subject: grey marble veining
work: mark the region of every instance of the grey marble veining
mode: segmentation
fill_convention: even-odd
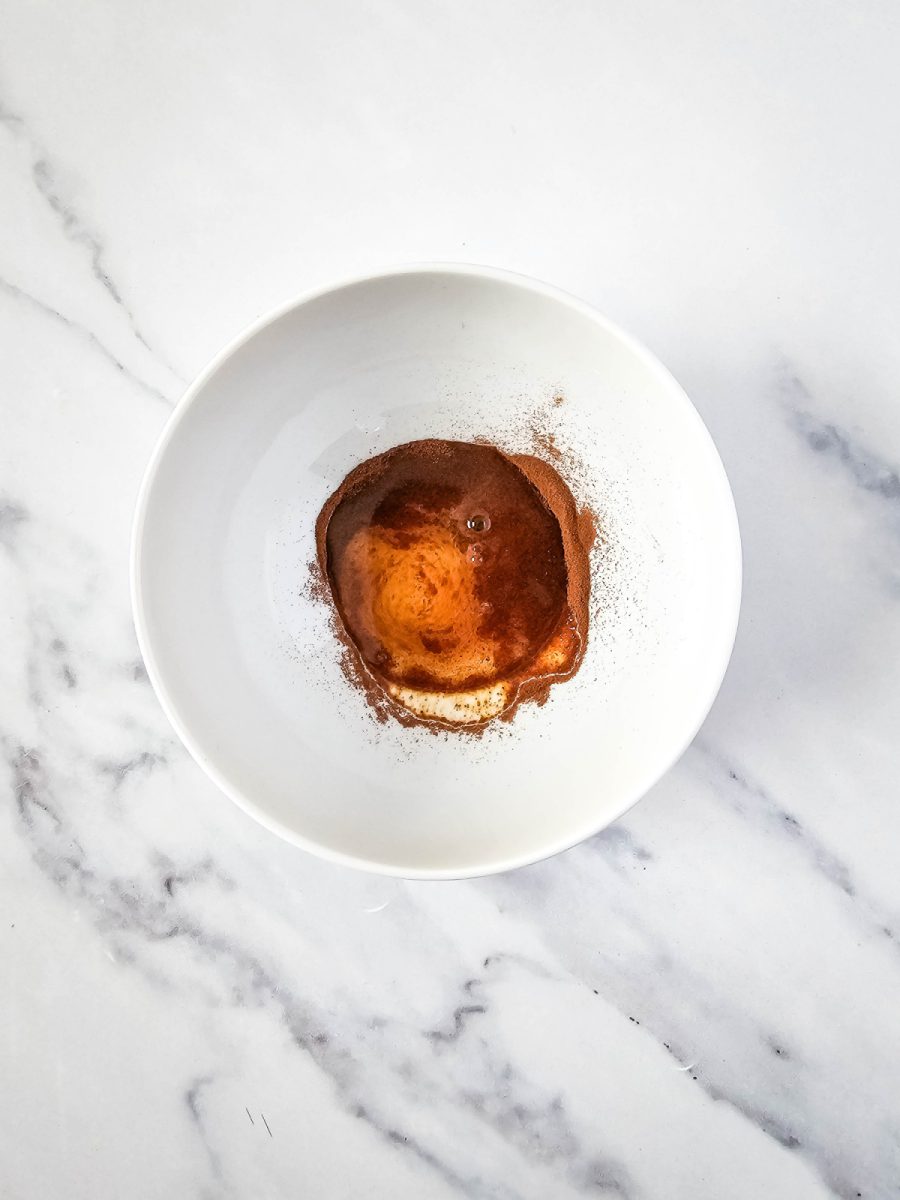
[[[0,662],[0,856],[0,1196],[6,1199],[254,1197],[713,1200],[900,1198],[900,708],[898,308],[897,166],[899,18],[885,4],[762,6],[575,5],[417,6],[402,0],[372,10],[267,1],[260,7],[20,6],[8,15],[0,54],[0,165],[7,236],[0,247]],[[681,377],[717,439],[733,483],[745,540],[745,607],[734,660],[713,714],[682,762],[621,822],[571,853],[503,877],[435,885],[380,879],[330,867],[280,843],[226,802],[186,756],[154,700],[131,629],[127,569],[131,511],[148,454],[187,378],[248,321],[305,287],[388,261],[448,258],[491,262],[543,276],[581,295],[646,339]]]

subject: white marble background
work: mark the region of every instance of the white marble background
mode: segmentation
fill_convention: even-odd
[[[4,761],[0,810],[0,1195],[5,1200],[272,1198],[739,1200],[900,1197],[900,291],[900,11],[892,0],[421,2],[3,0],[0,22],[0,728]],[[685,760],[618,826],[567,855],[506,877],[433,886],[381,880],[326,866],[280,843],[223,800],[174,740],[138,661],[127,592],[127,546],[134,493],[153,442],[186,381],[241,326],[297,291],[373,265],[416,259],[478,260],[533,273],[580,294],[651,344],[686,386],[715,435],[733,482],[746,544],[745,609],[734,662],[713,715]]]

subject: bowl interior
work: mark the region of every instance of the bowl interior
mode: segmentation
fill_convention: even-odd
[[[678,385],[646,352],[584,307],[536,284],[468,270],[426,269],[390,274],[344,286],[299,303],[236,344],[194,385],[165,432],[145,482],[136,525],[134,586],[138,632],[151,677],[172,721],[196,758],[231,796],[264,823],[305,847],[358,865],[411,876],[476,874],[529,862],[574,843],[621,815],[681,753],[709,709],[728,660],[736,621],[740,572],[737,530],[730,491],[712,441]],[[586,661],[575,679],[555,686],[545,707],[524,706],[511,724],[495,724],[480,739],[377,724],[363,698],[345,681],[327,607],[311,598],[308,586],[315,518],[325,499],[360,459],[418,437],[489,438],[509,450],[529,450],[540,432],[552,432],[565,451],[574,488],[596,511],[602,536],[595,553],[592,628]]]

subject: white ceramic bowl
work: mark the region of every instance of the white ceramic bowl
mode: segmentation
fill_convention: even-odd
[[[604,828],[644,794],[687,748],[712,704],[731,653],[739,608],[741,561],[735,508],[723,467],[706,429],[679,385],[646,350],[587,306],[545,285],[492,269],[445,265],[401,268],[307,295],[256,324],[223,351],[188,390],[160,439],[141,489],[134,530],[132,584],[137,634],[151,681],[170,720],[197,762],[235,802],[265,826],[303,848],[344,864],[406,877],[449,878],[503,871],[553,854]],[[594,561],[594,614],[588,653],[577,677],[555,686],[545,707],[524,706],[510,725],[495,723],[481,739],[377,724],[362,697],[344,680],[327,607],[310,599],[307,586],[315,517],[324,500],[357,461],[419,437],[488,438],[512,450],[528,449],[534,430],[552,432],[567,450],[575,491],[594,506],[604,535]]]

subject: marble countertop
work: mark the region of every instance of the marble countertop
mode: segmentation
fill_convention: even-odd
[[[662,0],[499,3],[123,3],[8,5],[0,54],[0,385],[0,611],[3,774],[0,810],[0,1195],[6,1200],[285,1198],[782,1200],[900,1198],[900,246],[900,12],[887,0],[673,5]],[[150,691],[131,627],[126,563],[132,505],[149,450],[186,382],[242,326],[298,291],[379,264],[423,259],[486,262],[540,276],[585,298],[650,344],[687,388],[717,440],[734,487],[745,543],[745,604],[734,660],[713,714],[685,759],[622,822],[571,853],[507,876],[448,884],[404,883],[333,868],[279,842],[227,802],[182,751]]]

